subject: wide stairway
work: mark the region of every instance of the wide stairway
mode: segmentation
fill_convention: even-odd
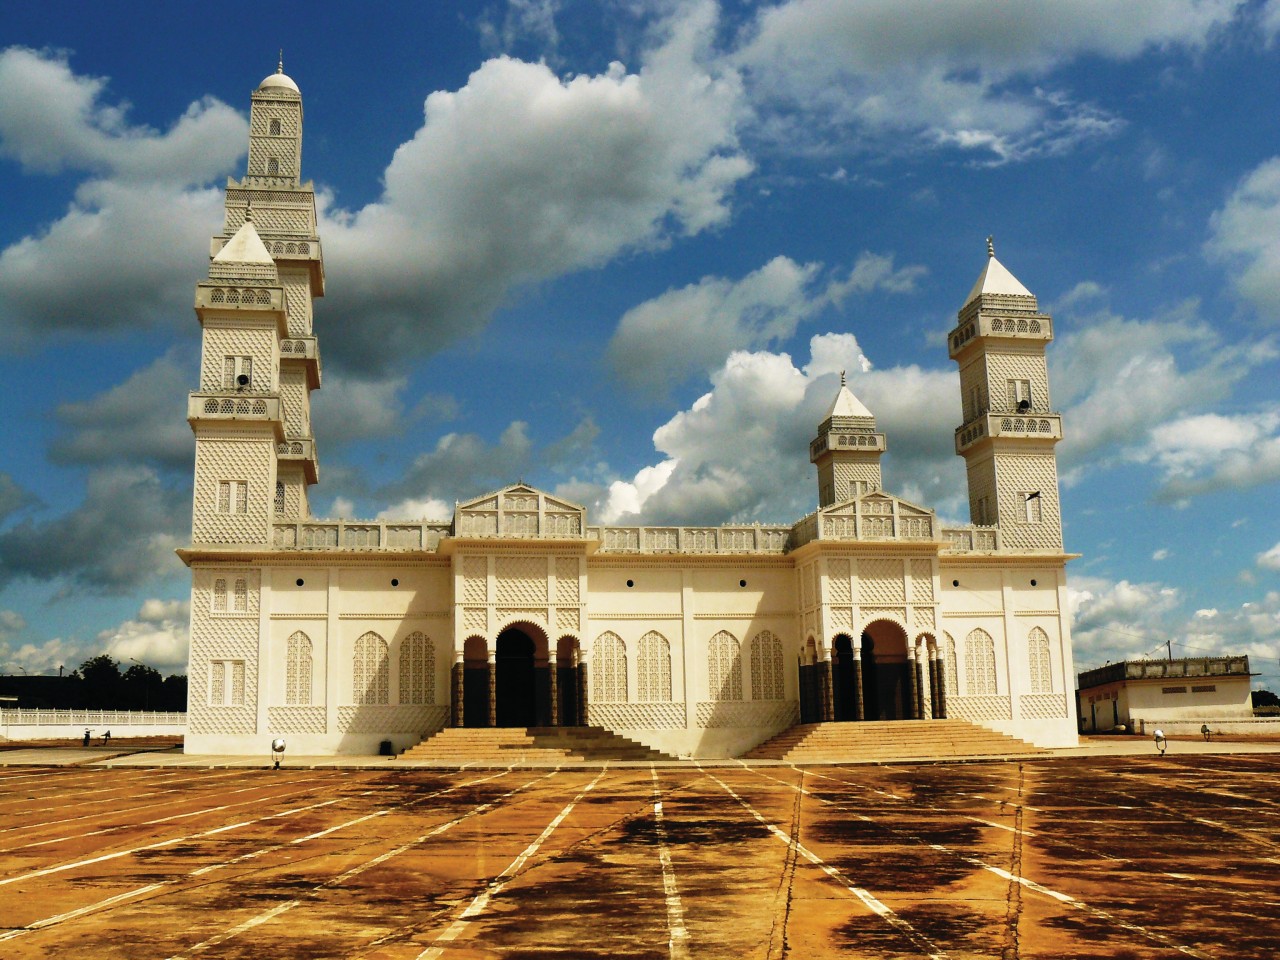
[[[767,759],[801,763],[866,761],[877,762],[911,759],[920,760],[1035,754],[1045,752],[1034,745],[963,720],[926,720],[836,722],[801,724],[790,728],[746,753],[742,759]]]
[[[452,765],[475,763],[534,763],[671,760],[670,756],[599,727],[543,727],[521,728],[486,727],[482,728],[446,728],[401,754],[401,759],[416,762],[436,762]]]

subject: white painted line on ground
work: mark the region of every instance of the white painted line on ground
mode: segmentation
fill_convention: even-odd
[[[853,882],[839,869],[829,864],[804,845],[768,820],[724,782],[698,765],[705,774],[727,792],[776,838],[795,850],[808,861],[816,866],[852,894],[870,910],[900,933],[931,960],[947,960],[948,955],[915,928],[867,890]],[[803,790],[802,787],[777,781],[794,790]]]
[[[517,876],[524,865],[537,851],[569,814],[580,800],[595,787],[606,771],[602,769],[593,780],[568,803],[533,842],[528,845],[502,873],[490,880],[486,887],[451,925],[436,938],[432,945],[418,955],[417,960],[435,960],[443,955],[443,945],[453,941],[466,929],[470,920],[483,912],[492,898],[496,896]]]
[[[6,941],[112,906],[124,901],[133,899],[163,887],[167,883],[155,883],[111,897],[101,901],[57,915],[32,922],[22,927],[13,929],[0,935],[0,942]]]
[[[438,825],[425,834],[385,852],[313,887],[309,894],[335,887],[360,874],[393,858],[471,818],[487,811],[500,802],[552,775],[557,771],[553,770],[473,808],[465,814]],[[183,960],[188,955],[203,951],[232,939],[242,933],[274,918],[301,904],[304,900],[297,898],[278,905],[224,932],[192,946],[168,958],[168,960]],[[512,769],[508,768],[496,774],[440,791],[434,796],[510,774]]]
[[[653,804],[660,863],[662,868],[664,895],[667,909],[668,939],[668,956],[674,960],[682,960],[689,956],[689,937],[684,921],[684,911],[675,875],[669,848],[666,841],[666,831],[660,786],[655,765],[651,764],[650,769],[654,792]]]

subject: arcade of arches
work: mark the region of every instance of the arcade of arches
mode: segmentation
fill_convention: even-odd
[[[808,641],[800,670],[801,722],[946,718],[947,676],[940,661],[936,639],[931,634],[923,634],[911,645],[902,627],[890,621],[874,621],[863,631],[856,643],[848,633],[836,635],[829,658],[820,659],[813,639]]]
[[[531,624],[517,624],[502,630],[491,651],[483,637],[472,636],[465,641],[462,660],[453,666],[452,723],[454,727],[520,727],[575,726],[585,724],[587,675],[576,637],[563,637],[556,641],[554,663],[550,654],[551,645],[544,631]]]

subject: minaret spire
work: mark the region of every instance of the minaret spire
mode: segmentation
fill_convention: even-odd
[[[986,238],[987,248],[987,254],[989,259],[993,259],[995,256],[994,239],[994,235],[990,235]]]
[[[283,52],[281,47],[279,53],[278,65],[277,70],[277,74],[283,74]]]

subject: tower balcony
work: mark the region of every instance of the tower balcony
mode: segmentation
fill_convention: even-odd
[[[279,348],[281,362],[298,361],[305,361],[308,388],[314,390],[321,386],[321,366],[318,342],[315,337],[288,337],[281,340]]]
[[[982,337],[991,337],[1047,343],[1053,339],[1052,319],[1048,314],[1006,312],[989,314],[985,311],[976,311],[972,313],[963,313],[960,321],[948,336],[949,356],[954,359],[964,352],[975,339]]]
[[[1006,412],[990,411],[982,414],[955,430],[955,449],[957,454],[962,454],[984,441],[1005,438],[1014,438],[1055,443],[1062,439],[1061,415],[1027,410]]]
[[[884,434],[868,431],[833,431],[817,436],[810,444],[810,453],[811,461],[829,451],[853,453],[883,453],[886,449],[886,438]]]
[[[278,396],[273,394],[250,394],[234,391],[218,391],[214,392],[197,392],[189,395],[187,419],[194,429],[198,423],[241,422],[270,424],[278,442],[284,440],[283,429],[282,405]]]
[[[314,484],[318,482],[318,456],[314,438],[291,438],[278,442],[276,448],[278,460],[282,462],[301,463],[308,484]]]

